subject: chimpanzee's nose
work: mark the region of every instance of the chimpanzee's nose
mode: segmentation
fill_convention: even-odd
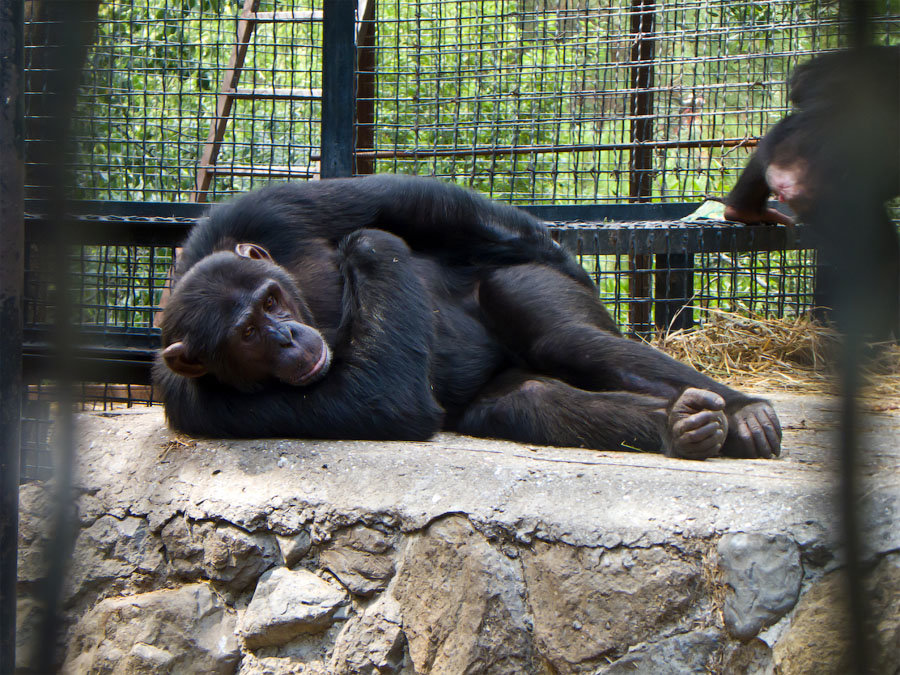
[[[282,347],[288,347],[292,346],[294,342],[294,338],[289,326],[281,325],[271,328],[277,343]]]

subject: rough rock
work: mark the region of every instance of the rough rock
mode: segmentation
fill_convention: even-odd
[[[42,607],[33,597],[20,594],[17,598],[15,648],[16,668],[24,670],[29,663],[34,645],[37,638],[41,620],[43,616]]]
[[[263,574],[260,578],[250,603],[240,621],[239,632],[250,649],[283,644],[300,634],[324,630],[331,624],[338,608],[347,601],[342,591],[307,570],[292,571],[284,567],[278,567]]]
[[[737,638],[746,640],[758,634],[761,629],[774,623],[794,607],[798,599],[803,572],[798,545],[787,537],[744,532],[723,535],[718,544],[719,562],[724,574],[724,581],[728,587],[723,611],[726,628]]]
[[[402,620],[399,604],[388,593],[371,603],[361,614],[350,619],[339,636],[335,648],[331,667],[334,675],[383,675],[399,672],[404,659],[405,636],[401,628]]]
[[[840,573],[832,573],[812,586],[799,601],[790,628],[774,647],[774,662],[782,675],[794,675],[835,674],[852,672],[847,640],[848,630],[844,582]]]
[[[536,542],[531,550],[523,553],[523,565],[534,622],[535,637],[542,655],[560,672],[591,670],[626,646],[649,640],[662,628],[676,624],[696,600],[701,580],[700,559],[687,557],[675,548],[621,549],[610,550],[564,546]]]
[[[722,653],[720,661],[721,665],[715,672],[740,674],[745,675],[773,675],[774,671],[772,648],[761,639],[755,638],[748,641],[726,645]]]
[[[320,565],[334,574],[352,593],[362,596],[369,596],[384,589],[394,573],[393,544],[389,538],[377,530],[361,526],[343,530],[335,535],[329,547],[322,551],[319,557]]]
[[[708,630],[678,635],[653,643],[641,645],[629,651],[626,655],[609,665],[598,670],[595,675],[624,675],[646,673],[657,675],[686,675],[709,671],[710,659],[720,643],[720,636],[716,630]]]
[[[291,536],[276,535],[276,541],[280,550],[285,567],[292,567],[300,561],[308,552],[311,546],[311,539],[308,531],[305,530],[295,535]]]
[[[104,600],[97,605],[77,624],[70,639],[68,653],[62,671],[66,673],[108,672],[117,674],[171,672],[233,673],[241,654],[235,634],[236,616],[212,591],[208,585],[200,583],[174,589]]]
[[[161,410],[109,411],[81,416],[75,470],[78,555],[74,556],[62,616],[70,661],[88,672],[214,672],[218,668],[241,675],[329,674],[342,672],[455,673],[595,673],[602,668],[691,669],[687,645],[699,663],[713,633],[720,644],[703,665],[713,672],[773,675],[775,649],[781,673],[803,672],[804,662],[836,669],[829,648],[842,640],[840,623],[829,627],[828,585],[841,564],[834,499],[833,404],[801,396],[775,395],[784,428],[784,455],[776,461],[724,459],[690,462],[653,454],[542,447],[442,434],[427,442],[396,442],[188,439],[166,429]],[[872,604],[878,617],[869,632],[878,639],[870,654],[881,672],[897,672],[900,527],[900,411],[887,405],[871,416],[859,473],[866,486],[863,510],[867,561],[872,570]],[[314,577],[342,599],[316,632],[281,631],[284,617],[263,600],[267,571],[285,566]],[[46,491],[42,486],[23,486],[18,588],[21,655],[33,644],[37,581],[44,572]],[[722,614],[728,601],[766,596],[772,583],[756,577],[771,566],[785,576],[777,585],[786,595],[795,545],[801,551],[803,596],[795,607],[757,637],[744,643],[727,631]],[[742,532],[773,541],[757,547],[754,565],[719,564],[718,541]],[[199,587],[209,596],[210,612],[191,600],[170,611],[158,599]],[[235,632],[239,623],[272,644],[258,647]],[[730,587],[721,582],[728,571],[745,576]],[[204,636],[217,635],[225,646],[217,652]],[[816,641],[824,634],[832,640],[822,648]]]
[[[853,672],[848,643],[849,636],[845,579],[841,570],[827,575],[813,585],[801,598],[797,605],[790,627],[774,647],[774,661],[779,675],[823,675]],[[893,554],[882,559],[866,580],[873,623],[866,632],[871,641],[867,648],[871,671],[878,673],[900,673],[900,554]]]
[[[464,518],[451,516],[431,524],[421,535],[414,536],[407,549],[393,585],[389,591],[398,602],[411,657],[416,673],[521,673],[534,671],[534,657],[529,618],[525,602],[525,589],[519,565],[492,547]]]
[[[310,664],[304,660],[291,656],[271,656],[259,657],[251,653],[245,656],[240,665],[238,675],[333,675],[326,667],[314,664]],[[303,663],[302,667],[297,663]]]
[[[49,492],[43,484],[27,484],[20,486],[17,565],[17,582],[21,585],[39,581],[46,575],[46,563],[44,558],[46,539],[50,529],[49,517],[51,513]]]
[[[165,576],[165,562],[160,552],[159,538],[152,534],[145,519],[131,516],[122,517],[103,516],[81,531],[76,540],[72,556],[71,571],[67,586],[68,602],[82,601],[80,596],[87,595],[89,599],[94,595],[93,590],[103,587],[102,596],[127,590],[152,590]]]
[[[873,668],[875,672],[894,673],[900,672],[900,552],[885,557],[880,561],[869,579],[870,602],[875,620],[872,633],[876,647],[873,653]]]
[[[175,516],[161,530],[161,538],[169,563],[177,575],[188,580],[205,579],[217,582],[234,591],[240,591],[256,581],[261,573],[279,562],[280,552],[273,536],[269,534],[251,534],[231,524],[211,521],[194,522],[186,518]]]

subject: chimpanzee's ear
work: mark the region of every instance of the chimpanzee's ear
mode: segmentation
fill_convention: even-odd
[[[204,375],[207,371],[206,367],[198,361],[190,358],[187,354],[187,349],[183,342],[177,342],[168,346],[162,353],[162,355],[168,367],[177,374],[190,378],[195,378]]]
[[[266,249],[258,245],[250,243],[240,243],[235,246],[234,252],[239,256],[256,260],[266,260],[272,262],[272,257]]]

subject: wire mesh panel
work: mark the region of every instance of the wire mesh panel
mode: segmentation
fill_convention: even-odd
[[[787,109],[785,82],[793,66],[815,53],[840,44],[837,2],[733,2],[698,0],[651,4],[644,0],[497,0],[367,0],[358,24],[357,170],[435,175],[476,187],[495,197],[520,203],[584,203],[650,199],[676,201],[726,193],[757,140]],[[114,200],[133,199],[161,201],[211,200],[276,179],[317,177],[321,134],[322,0],[116,0],[100,4],[74,121],[76,197]],[[42,114],[42,51],[52,39],[54,23],[37,0],[29,0],[26,56],[32,129]],[[878,43],[896,43],[900,36],[900,14],[891,0],[876,0],[873,32]]]
[[[781,317],[802,316],[817,306],[816,283],[819,272],[808,228],[802,228],[800,238],[784,228],[749,228],[717,227],[686,221],[671,222],[626,222],[610,224],[555,223],[555,236],[575,255],[597,284],[600,296],[625,331],[643,338],[651,338],[656,331],[690,327],[703,321],[708,310],[720,310],[760,316]],[[633,286],[642,282],[651,292],[637,298]],[[633,321],[636,304],[646,317],[645,323],[638,324]],[[635,266],[633,260],[641,260],[641,266]]]
[[[374,161],[373,170],[436,175],[472,185],[495,197],[520,203],[583,203],[646,199],[682,201],[707,194],[722,195],[730,188],[759,136],[785,113],[788,106],[784,84],[792,67],[815,52],[838,46],[838,3],[772,1],[758,2],[687,1],[653,4],[632,0],[601,3],[590,0],[413,0],[378,0],[376,18],[373,147],[359,150]],[[878,42],[895,42],[899,36],[897,6],[881,0],[875,30]]]
[[[684,316],[684,321],[676,322],[676,327],[688,327],[702,322],[706,315],[704,310],[715,309],[752,315],[775,317],[795,317],[803,315],[815,307],[816,256],[813,249],[795,251],[757,252],[726,251],[715,253],[691,254],[681,257],[673,265],[673,256],[650,257],[651,264],[636,271],[651,276],[656,291],[652,297],[634,298],[632,292],[634,272],[628,261],[633,254],[610,256],[579,255],[579,260],[587,270],[600,269],[594,276],[599,287],[601,299],[606,303],[619,325],[644,338],[651,338],[657,327],[666,330],[678,316]],[[647,327],[630,327],[629,314],[635,303],[645,305],[651,322]]]
[[[196,198],[198,173],[205,168],[213,175],[207,190],[212,197],[244,190],[277,178],[307,178],[317,175],[317,163],[310,158],[319,153],[321,78],[321,14],[310,0],[276,3],[263,0],[197,0],[186,2],[170,0],[116,0],[100,3],[93,45],[89,47],[79,100],[73,121],[75,196],[86,199],[180,201]],[[27,30],[26,66],[29,70],[29,111],[37,114],[43,79],[39,76],[41,51],[52,38],[53,17],[44,16],[35,1]],[[214,140],[218,144],[214,153],[208,150]],[[29,184],[32,193],[41,186]],[[38,172],[30,171],[32,182]]]

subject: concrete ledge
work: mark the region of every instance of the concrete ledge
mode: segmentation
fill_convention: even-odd
[[[259,441],[196,441],[168,431],[159,408],[81,415],[76,479],[81,524],[66,601],[71,625],[66,668],[73,672],[117,664],[126,673],[148,668],[279,674],[301,665],[313,672],[681,672],[769,669],[800,673],[825,658],[805,651],[800,629],[812,611],[841,619],[832,600],[797,617],[809,589],[832,583],[840,564],[835,529],[834,403],[796,395],[771,395],[785,426],[784,457],[778,460],[673,460],[657,455],[536,447],[443,434],[426,443]],[[900,410],[884,410],[870,416],[864,465],[868,555],[879,584],[900,593],[900,450],[897,446]],[[41,518],[47,501],[40,485],[23,490],[20,638],[27,641],[33,583],[40,575]],[[897,668],[900,610],[888,601],[875,633],[888,642],[872,653],[887,667]],[[126,628],[120,603],[129,596],[142,607],[136,627]],[[213,624],[217,643],[184,637]],[[154,627],[160,615],[179,628],[168,637]],[[845,658],[836,629],[835,666]]]

